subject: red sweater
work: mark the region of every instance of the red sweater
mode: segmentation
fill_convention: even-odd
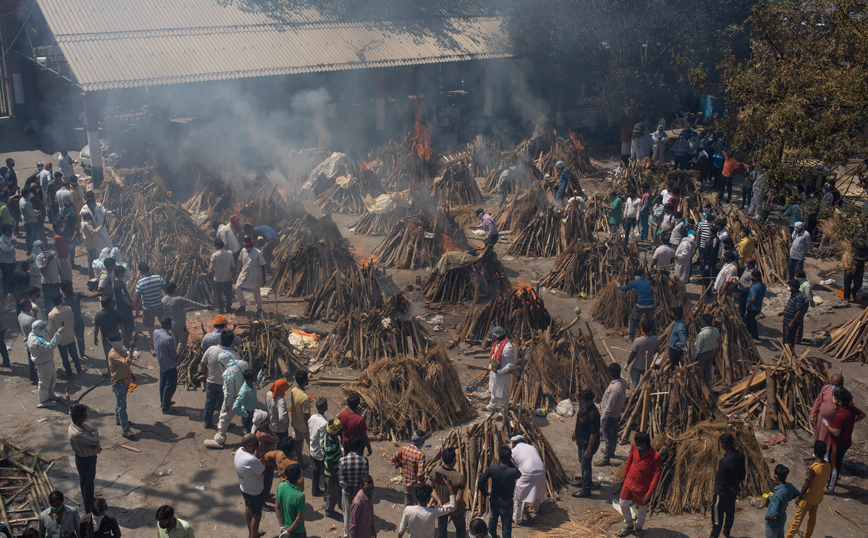
[[[633,444],[624,471],[625,481],[620,496],[621,498],[633,501],[640,505],[644,505],[643,499],[646,494],[650,497],[655,491],[659,483],[662,464],[659,454],[651,447],[644,456],[640,456],[638,449]]]

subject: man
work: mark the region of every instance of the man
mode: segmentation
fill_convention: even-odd
[[[492,337],[493,341],[489,358],[489,382],[490,400],[489,404],[483,407],[481,411],[496,412],[499,407],[501,411],[500,418],[506,421],[510,392],[511,372],[515,367],[515,351],[503,328],[497,325],[492,330]]]
[[[81,300],[84,298],[92,298],[97,296],[96,292],[87,293],[74,291],[73,285],[71,281],[61,281],[61,292],[63,296],[63,304],[71,308],[74,319],[74,331],[78,349],[78,353],[81,358],[85,358],[85,327],[81,309]]]
[[[637,328],[643,316],[650,322],[651,326],[650,332],[654,332],[654,297],[651,288],[650,280],[646,280],[643,269],[637,269],[634,273],[634,277],[632,282],[625,286],[619,286],[619,290],[624,291],[636,290],[637,304],[633,309],[630,317],[629,336],[631,340],[634,338]]]
[[[695,235],[688,235],[681,240],[675,254],[675,275],[685,286],[689,283],[692,261],[696,242]]]
[[[240,481],[240,487],[245,505],[245,519],[248,531],[248,538],[259,538],[259,528],[264,500],[262,494],[264,487],[263,475],[266,469],[260,460],[254,455],[259,443],[254,433],[246,433],[241,440],[241,448],[235,452],[234,465]]]
[[[114,298],[114,284],[115,280],[114,275],[114,271],[116,267],[116,261],[113,257],[108,257],[103,260],[103,271],[98,276],[97,291],[103,296],[109,296]]]
[[[672,216],[672,226],[669,232],[670,236],[669,241],[670,246],[675,250],[680,245],[682,240],[687,234],[689,227],[683,215],[683,211],[675,211]]]
[[[747,303],[750,292],[753,285],[753,275],[756,265],[755,259],[751,257],[744,260],[744,265],[745,269],[742,273],[737,286],[738,294],[738,311],[743,320],[746,320],[747,310]],[[741,255],[738,260],[742,260]]]
[[[726,191],[727,198],[726,203],[730,203],[732,196],[733,177],[738,166],[738,163],[734,156],[723,150],[724,162],[721,172],[721,180],[719,184],[718,196],[718,200],[722,205],[724,196],[724,191]]]
[[[751,232],[749,228],[745,226],[742,226],[741,233],[741,237],[738,243],[735,247],[738,254],[739,269],[743,271],[746,267],[747,261],[754,254],[756,242],[751,236]]]
[[[696,231],[698,240],[698,248],[701,253],[704,250],[706,245],[712,234],[714,216],[709,206],[707,213],[703,213],[699,223],[696,227]]]
[[[453,484],[447,476],[445,480],[450,489],[450,498],[449,503],[442,506],[428,506],[433,490],[429,485],[420,485],[416,487],[415,495],[419,500],[418,506],[405,506],[398,529],[398,538],[403,538],[404,534],[408,534],[410,538],[434,538],[435,532],[435,523],[438,519],[454,510],[456,497]]]
[[[46,308],[46,312],[51,297],[60,292],[60,275],[59,266],[56,253],[50,249],[50,246],[41,241],[36,241],[33,246],[34,251],[38,252],[35,262],[38,269],[41,275],[41,279],[43,298]]]
[[[94,483],[96,472],[97,456],[101,451],[100,439],[97,429],[84,424],[88,417],[88,406],[81,404],[75,404],[70,413],[71,423],[68,429],[68,439],[74,453],[76,467],[79,475],[82,498],[82,506],[85,511],[91,511],[94,499]]]
[[[326,430],[326,436],[323,444],[324,472],[327,482],[324,500],[324,509],[326,513],[331,516],[335,514],[334,509],[338,502],[342,496],[339,480],[339,462],[341,458],[342,445],[340,437],[341,431],[341,422],[337,418],[328,423]]]
[[[308,422],[311,416],[310,405],[310,397],[304,392],[309,382],[307,371],[298,370],[294,375],[296,386],[290,392],[290,423],[293,428],[296,441],[296,456],[297,460],[301,465],[303,462],[303,446],[309,445],[310,441]]]
[[[369,474],[369,461],[361,454],[362,446],[362,440],[357,434],[349,439],[344,457],[339,460],[339,482],[342,493],[342,506],[344,522],[344,537],[348,537],[350,508],[350,499],[354,499],[364,480]]]
[[[10,187],[17,187],[18,183],[17,174],[14,169],[15,165],[15,161],[11,158],[7,158],[6,161],[7,170],[7,174],[5,180]]]
[[[666,143],[669,138],[662,125],[659,124],[655,132],[652,136],[653,146],[653,152],[652,161],[665,162],[665,151]]]
[[[447,476],[456,488],[455,510],[448,514],[438,517],[437,524],[436,538],[446,538],[449,520],[451,520],[455,528],[455,537],[464,536],[466,531],[466,504],[464,497],[466,486],[466,478],[462,473],[455,469],[456,457],[456,450],[452,447],[441,450],[440,464],[433,467],[428,476],[427,485],[434,488],[432,495],[437,505],[444,505],[444,500],[449,498],[450,491],[445,480]]]
[[[520,526],[523,521],[525,503],[531,503],[535,517],[539,515],[540,506],[546,495],[546,477],[544,463],[538,451],[521,435],[515,435],[509,440],[512,447],[512,462],[521,475],[516,483],[514,493],[514,504],[513,523]]]
[[[105,209],[102,204],[95,201],[95,196],[93,191],[88,191],[85,196],[85,203],[80,212],[80,217],[84,220],[84,215],[88,213],[92,215],[93,224],[95,228],[99,228],[98,236],[100,249],[108,248],[112,248],[113,245],[106,226],[105,227],[106,217],[112,215],[112,212]]]
[[[171,407],[173,403],[172,398],[177,387],[177,368],[179,355],[171,332],[172,326],[172,319],[165,315],[160,321],[161,328],[154,331],[153,336],[155,353],[160,370],[159,383],[159,394],[162,413],[166,415],[174,415],[178,412]]]
[[[51,297],[53,308],[48,314],[48,329],[49,333],[58,333],[61,327],[74,327],[75,320],[72,309],[68,306],[63,305],[63,297],[59,292]],[[72,361],[76,368],[77,373],[81,374],[82,370],[75,344],[75,335],[73,330],[66,329],[62,334],[57,344],[66,376],[70,378],[73,374],[69,359],[71,357]]]
[[[792,234],[792,245],[789,252],[788,273],[788,278],[791,280],[796,277],[796,272],[804,269],[804,262],[807,251],[811,243],[811,234],[805,230],[805,226],[803,222],[796,222],[794,231]]]
[[[142,322],[144,327],[148,332],[151,339],[153,336],[155,321],[161,319],[166,315],[162,303],[162,291],[166,286],[166,281],[160,276],[152,273],[148,264],[141,261],[138,265],[138,271],[142,276],[135,286],[136,296],[136,315],[142,314]]]
[[[288,410],[292,407],[286,403],[286,394],[291,388],[289,382],[285,379],[279,378],[270,386],[265,398],[266,410],[268,412],[270,425],[276,436],[281,440],[289,437],[290,415]]]
[[[730,532],[734,521],[735,506],[740,487],[746,476],[745,456],[734,447],[734,438],[732,434],[724,433],[719,436],[719,446],[725,453],[720,461],[715,478],[714,495],[711,509],[712,513],[712,531],[708,538],[718,538],[722,528],[724,537],[731,536]]]
[[[843,274],[843,278],[844,282],[842,299],[845,304],[850,305],[851,297],[854,302],[858,301],[857,295],[862,288],[864,277],[865,265],[868,260],[868,246],[863,239],[858,240],[855,238],[851,240],[851,244],[853,251],[853,264],[844,269]],[[0,236],[0,249],[3,249],[3,238]],[[7,274],[4,269],[4,276]],[[12,270],[12,266],[7,266]]]
[[[625,521],[625,527],[619,532],[617,536],[626,536],[635,532],[641,534],[647,512],[647,507],[656,490],[660,480],[662,464],[660,456],[651,446],[650,436],[644,432],[637,432],[634,436],[634,441],[623,472],[624,479],[619,498],[619,505]],[[632,505],[637,506],[638,514],[634,524],[632,512]]]
[[[652,332],[653,324],[648,318],[641,323],[641,336],[633,341],[627,363],[630,372],[631,384],[631,389],[635,389],[638,386],[642,376],[650,365],[654,355],[657,351],[659,347],[659,339]]]
[[[792,279],[788,283],[788,289],[790,296],[783,311],[776,314],[783,317],[783,337],[784,343],[793,351],[796,343],[801,341],[804,324],[804,317],[808,309],[807,302],[802,294],[799,290],[798,282]]]
[[[52,226],[54,233],[53,238],[60,277],[61,280],[72,280],[72,267],[70,259],[70,246],[74,251],[74,246],[70,245],[63,233],[64,228],[62,224],[55,222]]]
[[[19,313],[17,319],[20,332],[22,336],[25,350],[27,354],[27,361],[29,369],[29,379],[33,384],[37,384],[38,378],[37,372],[33,360],[27,347],[27,343],[32,330],[32,326],[36,319],[33,314],[32,309],[32,304],[30,300],[26,298],[22,298],[18,302]]]
[[[610,190],[606,196],[612,201],[608,204],[603,206],[608,210],[608,220],[610,237],[614,238],[619,234],[621,224],[623,217],[623,202],[615,190]],[[628,243],[630,238],[625,236],[625,239]]]
[[[216,239],[221,240],[225,247],[227,249],[232,253],[234,258],[237,259],[242,247],[240,242],[237,236],[229,224],[223,224],[216,221],[212,223],[212,227],[216,232]],[[238,219],[237,214],[232,216]]]
[[[832,421],[821,419],[828,430],[830,435],[831,443],[829,450],[829,459],[832,469],[828,483],[824,491],[829,494],[833,494],[846,452],[852,444],[852,432],[855,424],[865,418],[866,414],[854,405],[851,392],[843,388],[835,394],[835,402],[838,409]]]
[[[554,201],[557,208],[562,208],[564,205],[564,199],[566,195],[566,190],[569,183],[570,183],[571,177],[569,170],[567,169],[562,161],[557,161],[555,166],[559,176],[559,182]],[[492,538],[496,538],[493,535]]]
[[[643,194],[642,194],[639,212],[640,234],[640,240],[644,241],[647,240],[649,231],[649,219],[652,209],[652,204],[654,197],[651,192],[649,184],[645,183],[642,187]]]
[[[726,296],[731,288],[734,280],[737,276],[737,265],[733,252],[727,251],[722,254],[724,263],[714,281],[714,291],[722,298]]]
[[[76,510],[64,504],[64,495],[59,491],[55,490],[48,494],[49,507],[42,511],[39,516],[37,525],[39,538],[62,538],[67,532],[77,537],[80,527],[80,520]]]
[[[684,353],[687,348],[687,330],[686,325],[683,319],[683,307],[677,306],[671,309],[673,321],[673,326],[668,343],[669,349],[669,360],[671,365],[676,366],[680,366]]]
[[[17,241],[12,237],[13,233],[13,226],[8,224],[3,224],[0,228],[2,235],[0,235],[0,271],[2,271],[2,287],[3,293],[7,295],[13,293],[12,284],[12,276],[15,270],[15,261]]]
[[[106,514],[108,506],[105,500],[101,498],[95,498],[91,511],[84,516],[81,520],[79,538],[121,538],[121,532],[116,519]]]
[[[260,288],[265,281],[266,263],[264,258],[259,250],[253,247],[253,240],[249,236],[245,236],[243,242],[243,248],[238,258],[238,263],[240,270],[236,282],[236,295],[240,305],[236,312],[246,312],[247,302],[243,294],[245,290],[253,293],[257,306],[257,314],[262,316],[263,312],[262,300]]]
[[[40,187],[43,191],[47,190],[48,185],[52,179],[52,163],[48,162],[45,162],[41,170],[37,174],[36,178]]]
[[[498,519],[500,519],[503,537],[510,538],[512,529],[513,515],[514,495],[516,484],[521,475],[520,471],[512,465],[512,452],[508,446],[501,446],[498,452],[498,463],[490,465],[479,478],[477,484],[477,488],[480,494],[489,498],[489,533],[492,538],[498,538],[496,534]],[[491,480],[491,489],[487,488],[489,479]]]
[[[799,290],[804,297],[809,308],[815,306],[813,295],[813,291],[811,282],[808,279],[804,270],[798,270],[796,273],[796,280],[799,284]]]
[[[276,501],[277,509],[275,510],[279,525],[283,530],[280,536],[289,536],[295,538],[307,538],[304,522],[304,515],[306,502],[304,493],[298,484],[301,479],[302,471],[299,464],[293,464],[286,468],[286,480],[280,482],[276,490]]]
[[[221,315],[215,316],[213,325],[214,330],[203,337],[201,344],[202,351],[205,352],[212,346],[220,346],[222,341],[222,333],[226,331],[227,324],[225,318]],[[238,335],[233,335],[233,339],[227,347],[234,350],[235,346],[240,345],[242,341]]]
[[[661,244],[654,252],[651,265],[651,269],[656,269],[665,274],[668,274],[672,268],[676,252],[669,243],[669,237],[664,234],[661,238]]]
[[[328,420],[325,414],[328,409],[328,400],[324,397],[320,397],[316,400],[315,405],[317,412],[308,418],[308,428],[310,440],[309,447],[311,458],[314,464],[312,479],[312,496],[318,497],[324,495],[324,490],[320,486],[324,476],[325,467],[324,456],[324,447],[327,434]]]
[[[391,463],[398,469],[400,469],[405,488],[404,495],[404,502],[405,506],[410,506],[418,503],[414,494],[416,487],[425,483],[425,470],[426,458],[424,453],[421,449],[428,437],[425,433],[417,430],[412,434],[411,443],[404,446],[391,458]]]
[[[238,360],[238,355],[232,347],[234,340],[238,337],[230,331],[219,332],[220,340],[219,345],[211,345],[204,353],[200,363],[200,371],[206,379],[204,417],[204,425],[207,430],[212,426],[214,410],[222,407],[224,398],[223,389],[223,375],[232,360]]]
[[[183,520],[176,518],[172,507],[168,505],[162,505],[156,512],[155,519],[158,521],[157,538],[194,538],[194,532],[190,524]]]
[[[827,450],[826,444],[818,440],[814,443],[813,454],[814,460],[805,472],[805,481],[796,500],[797,507],[792,524],[785,538],[794,538],[803,520],[807,519],[806,529],[802,535],[805,538],[811,538],[816,522],[817,508],[824,498],[824,485],[830,476],[832,470],[830,464],[825,461],[825,457]]]
[[[115,309],[113,296],[107,295],[100,298],[101,309],[94,318],[94,332],[93,345],[97,346],[100,341],[100,335],[102,336],[101,341],[106,361],[106,372],[102,375],[105,377],[110,377],[108,362],[108,355],[111,348],[110,342],[122,339],[123,320],[121,314]]]
[[[745,320],[748,331],[755,340],[759,340],[757,317],[761,313],[764,298],[766,291],[766,286],[762,280],[761,274],[759,270],[753,269],[751,279],[752,284],[746,304],[746,316]]]
[[[61,149],[59,158],[58,159],[58,163],[62,177],[67,179],[71,178],[74,174],[74,168],[73,166],[75,162],[68,153],[67,149]]]
[[[30,189],[26,188],[21,190],[21,195],[19,201],[19,210],[23,220],[25,233],[26,255],[31,255],[33,243],[39,238],[38,230],[40,219],[40,215],[36,210],[32,202],[33,195]]]
[[[337,417],[341,424],[342,440],[346,453],[348,441],[354,436],[359,436],[363,444],[367,449],[367,456],[372,456],[372,448],[367,433],[368,427],[365,418],[359,412],[359,408],[361,401],[360,396],[356,393],[352,393],[347,396],[347,408],[339,413]]]
[[[374,490],[374,481],[370,475],[366,475],[361,488],[354,498],[352,502],[350,513],[350,522],[348,532],[349,538],[376,538],[376,532],[372,498]],[[463,536],[463,534],[456,534],[456,536]]]
[[[37,320],[32,323],[30,335],[27,339],[26,346],[38,376],[38,385],[37,392],[39,400],[37,407],[41,408],[55,406],[56,398],[54,391],[57,381],[56,367],[53,354],[58,341],[66,328],[61,327],[49,341],[48,336],[47,323],[41,320]]]
[[[495,245],[499,239],[499,234],[498,229],[492,217],[481,208],[477,208],[476,213],[477,218],[481,219],[481,223],[472,229],[483,229],[485,233],[484,247],[486,247]]]
[[[509,187],[508,180],[510,173],[517,168],[513,166],[502,171],[498,178],[496,189],[498,197],[498,207],[501,207],[508,202],[507,195],[507,190]]]
[[[133,435],[127,412],[127,395],[131,384],[135,382],[135,377],[131,370],[131,365],[134,359],[135,335],[129,341],[129,350],[125,348],[121,340],[110,341],[111,349],[108,357],[112,388],[115,395],[115,414],[116,424],[121,426],[123,436],[130,439]]]
[[[89,213],[83,213],[81,216],[81,233],[86,250],[87,264],[87,271],[89,276],[92,277],[98,276],[93,273],[93,262],[98,259],[100,250],[99,247],[99,233],[102,228],[93,226],[93,216]]]
[[[227,432],[232,419],[235,415],[233,410],[236,399],[245,383],[244,374],[249,368],[248,362],[234,358],[226,352],[222,352],[218,359],[220,363],[228,364],[223,374],[223,405],[220,412],[217,431],[213,439],[205,440],[204,444],[207,448],[218,449],[224,448]]]
[[[215,251],[211,256],[209,266],[209,272],[213,275],[213,279],[215,287],[215,301],[217,310],[222,314],[231,312],[233,299],[232,294],[232,278],[235,266],[235,258],[231,252],[225,248],[224,242],[220,238],[214,240]]]
[[[701,380],[705,382],[710,391],[713,385],[713,373],[714,359],[716,354],[718,341],[720,336],[719,330],[713,326],[713,315],[706,313],[701,316],[701,327],[696,337],[693,348],[693,359],[696,376]]]
[[[602,432],[606,445],[600,466],[609,466],[614,455],[617,444],[618,426],[623,409],[626,395],[627,383],[621,376],[621,368],[619,364],[613,362],[608,365],[608,369],[611,381],[605,391],[601,401],[601,424]]]
[[[685,139],[684,135],[679,134],[678,138],[673,146],[674,160],[674,170],[687,170],[690,150],[690,143]]]
[[[700,255],[702,270],[702,276],[705,286],[711,288],[716,280],[712,275],[720,258],[720,250],[721,244],[718,235],[719,230],[716,223],[710,228],[710,235],[707,242]],[[709,218],[714,218],[710,214]]]
[[[590,497],[592,485],[592,458],[599,448],[600,440],[601,417],[594,403],[594,394],[588,390],[583,390],[579,395],[579,411],[576,417],[576,424],[571,438],[577,443],[579,460],[581,465],[581,489],[571,494],[574,498]]]
[[[828,446],[831,440],[829,431],[825,425],[824,420],[829,423],[833,422],[835,416],[837,412],[838,408],[835,402],[835,396],[840,390],[844,388],[844,377],[840,374],[834,374],[831,378],[829,383],[822,388],[813,405],[810,417],[811,422],[814,426],[813,433],[814,440],[819,440],[824,442]]]
[[[766,530],[765,534],[766,538],[784,538],[786,519],[786,508],[790,501],[797,498],[800,492],[791,484],[786,481],[789,473],[789,468],[779,463],[772,474],[776,484],[770,501],[765,519],[766,523]]]
[[[187,345],[187,341],[189,336],[189,332],[186,326],[187,319],[186,314],[188,308],[195,309],[211,309],[211,305],[207,305],[193,301],[187,298],[177,295],[177,285],[173,282],[166,283],[166,295],[161,299],[165,315],[171,319],[172,335],[176,345],[178,355],[182,354]]]
[[[45,197],[49,210],[49,216],[50,222],[55,222],[59,215],[60,206],[57,201],[56,195],[62,186],[63,176],[62,172],[54,172],[52,179],[44,190],[45,192]]]

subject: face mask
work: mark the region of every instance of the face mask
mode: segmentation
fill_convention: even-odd
[[[104,517],[104,513],[103,515],[93,515],[92,518],[93,516],[94,529],[99,529],[99,528]]]
[[[63,510],[64,506],[62,503],[60,506],[56,507],[50,506],[51,511],[55,513],[57,513]]]
[[[171,525],[171,523],[169,523],[163,524],[161,521],[159,524],[160,528],[164,529],[168,529]]]
[[[363,489],[363,491],[367,496],[371,497],[374,491],[373,489]]]

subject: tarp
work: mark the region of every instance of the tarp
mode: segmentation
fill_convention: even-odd
[[[479,260],[483,255],[476,255],[461,251],[451,251],[443,254],[441,258],[434,268],[442,275],[453,269],[457,269],[471,265]]]
[[[345,153],[335,152],[314,168],[309,175],[308,179],[302,187],[302,190],[307,190],[315,188],[316,183],[322,178],[329,179],[334,179],[340,174],[345,172],[349,161]]]
[[[368,194],[366,196],[366,207],[368,212],[376,214],[388,214],[399,208],[406,208],[412,206],[412,200],[409,189],[408,190],[387,194],[383,194],[375,198]]]

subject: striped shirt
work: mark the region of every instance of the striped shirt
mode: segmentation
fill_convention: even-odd
[[[142,298],[142,304],[144,309],[155,309],[161,307],[162,291],[166,284],[165,280],[161,276],[153,274],[146,274],[136,283],[136,294]]]
[[[795,294],[791,295],[785,307],[783,317],[783,323],[787,325],[791,324],[799,311],[807,312],[807,303],[804,296],[800,292]],[[794,323],[797,325],[804,325],[804,314]]]
[[[68,439],[75,455],[81,457],[88,457],[95,456],[101,452],[100,442],[100,438],[96,429],[86,425],[78,425],[71,423],[68,429]]]
[[[711,234],[711,227],[709,222],[703,219],[697,226],[697,233],[699,241],[699,248],[702,249],[704,248]]]

